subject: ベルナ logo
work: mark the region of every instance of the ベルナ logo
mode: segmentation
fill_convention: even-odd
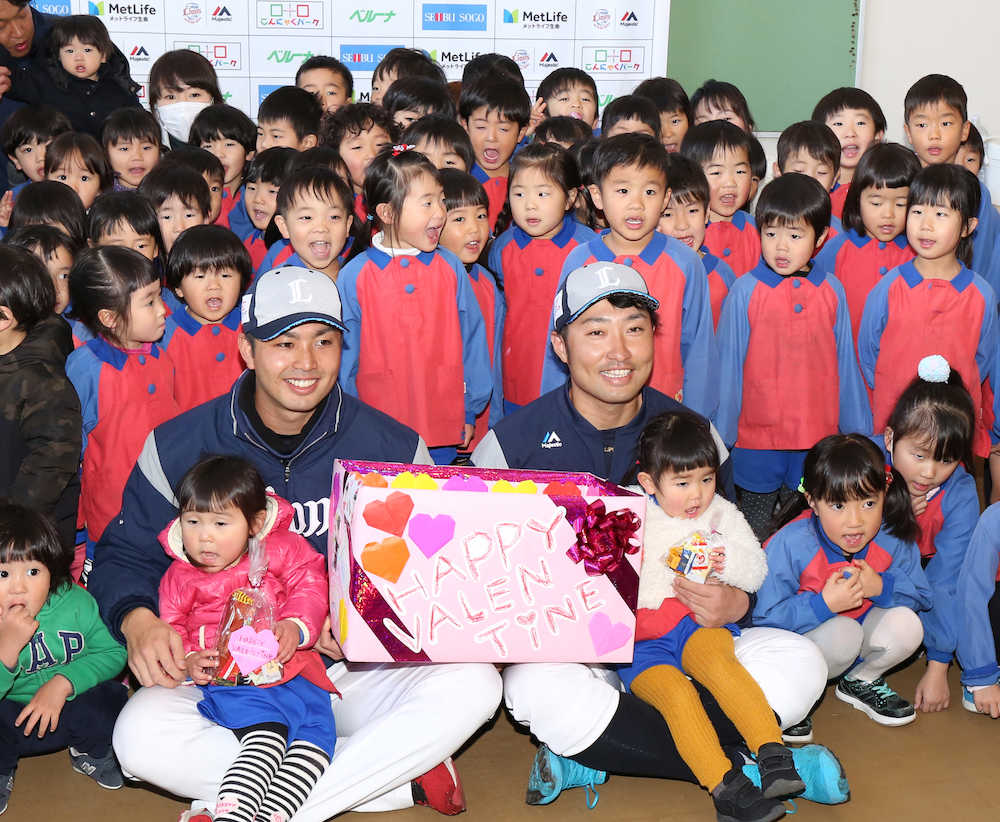
[[[306,29],[322,29],[324,21],[322,0],[310,0],[306,2],[272,2],[268,0],[257,0],[257,27],[266,29],[281,28]]]
[[[423,3],[422,8],[422,29],[429,30],[486,31],[488,6],[484,4],[428,3]]]
[[[307,49],[300,51],[293,49],[274,49],[266,57],[267,62],[271,62],[279,64],[286,64],[293,63],[297,65],[312,57],[313,53]]]
[[[349,20],[365,24],[379,23],[384,24],[389,22],[396,16],[397,12],[393,10],[385,11],[378,11],[374,9],[358,8],[353,11],[349,17]]]

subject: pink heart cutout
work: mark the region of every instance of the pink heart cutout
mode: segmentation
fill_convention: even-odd
[[[488,491],[488,486],[481,478],[474,476],[454,475],[447,480],[442,490],[451,491],[484,492]]]
[[[428,559],[453,539],[456,525],[455,520],[450,516],[443,514],[432,517],[427,514],[419,514],[412,517],[409,524],[409,537]]]
[[[241,674],[248,676],[278,655],[279,643],[272,631],[268,629],[258,632],[249,626],[244,626],[231,634],[228,641],[228,649],[237,665]]]
[[[625,645],[633,633],[628,625],[620,622],[612,623],[609,617],[603,613],[597,613],[590,619],[588,627],[594,649],[598,656],[602,656]]]

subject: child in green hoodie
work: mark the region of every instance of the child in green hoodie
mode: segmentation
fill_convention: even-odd
[[[110,743],[115,722],[127,698],[125,687],[115,679],[126,663],[126,650],[112,638],[100,617],[95,599],[70,581],[71,552],[61,544],[53,526],[43,515],[23,506],[0,502],[0,815],[6,810],[17,762],[21,756],[49,753],[68,747],[74,769],[91,777],[104,788],[119,789],[124,782]]]

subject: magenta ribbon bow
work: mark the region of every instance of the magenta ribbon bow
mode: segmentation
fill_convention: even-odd
[[[416,148],[415,144],[397,144],[392,147],[392,151],[391,156],[396,157],[405,152],[412,150]]]
[[[625,554],[636,554],[640,546],[632,541],[641,524],[634,511],[623,509],[608,513],[602,500],[598,499],[588,505],[583,516],[573,520],[572,524],[577,534],[576,544],[567,549],[567,556],[575,563],[583,562],[586,573],[591,576],[597,576],[617,570]]]

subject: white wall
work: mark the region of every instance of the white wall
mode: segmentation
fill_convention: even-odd
[[[996,85],[1000,69],[998,54],[1000,34],[1000,2],[994,0],[864,0],[859,85],[878,99],[888,119],[887,139],[903,141],[903,102],[906,91],[915,80],[928,73],[942,73],[954,77],[965,87],[969,100],[969,113],[985,139],[992,134],[1000,136],[1000,98]]]

